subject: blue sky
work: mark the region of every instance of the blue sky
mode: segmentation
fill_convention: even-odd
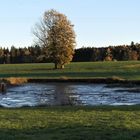
[[[140,0],[0,0],[0,46],[7,47],[11,47],[9,46],[14,45],[17,47],[22,47],[32,45],[34,37],[33,36],[31,30],[36,22],[38,22],[41,17],[45,11],[51,9],[55,9],[60,12],[65,14],[71,21],[75,26],[75,31],[77,36],[76,41],[77,39],[77,47],[88,46],[96,46],[94,47],[113,45],[126,44],[130,44],[131,41],[138,42],[140,43]]]

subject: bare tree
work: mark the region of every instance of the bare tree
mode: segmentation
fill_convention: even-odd
[[[71,23],[64,14],[62,14],[54,10],[49,10],[44,13],[44,17],[43,18],[38,25],[37,23],[36,25],[33,34],[36,36],[38,44],[43,47],[46,47],[47,53],[47,55],[52,61],[55,65],[55,68],[64,68],[64,65],[69,63],[72,60],[74,52],[75,44],[75,33],[73,29],[73,25]]]

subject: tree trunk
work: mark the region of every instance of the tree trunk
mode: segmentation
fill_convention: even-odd
[[[58,67],[57,63],[55,63],[55,69],[59,68]]]
[[[60,68],[63,69],[64,69],[64,65],[61,65]]]

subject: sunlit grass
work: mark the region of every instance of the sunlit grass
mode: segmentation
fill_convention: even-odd
[[[128,106],[116,107],[102,106],[100,107],[64,107],[32,108],[10,109],[6,109],[0,108],[0,139],[3,140],[39,140],[68,140],[73,140],[71,139],[78,140],[140,140],[140,106]]]
[[[59,70],[61,69],[56,70],[52,69],[54,68],[54,65],[49,63],[43,64],[1,64],[0,67],[0,77],[21,77],[40,78],[44,78],[48,79],[65,77],[68,78],[106,78],[119,77],[120,79],[139,80],[140,80],[140,61],[122,61],[120,62],[84,62],[72,63],[68,65],[66,65],[65,69]]]

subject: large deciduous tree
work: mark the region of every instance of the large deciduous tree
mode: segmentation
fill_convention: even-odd
[[[44,13],[44,17],[43,18],[38,25],[37,23],[33,33],[37,38],[37,42],[38,42],[40,46],[45,47],[47,51],[47,55],[50,59],[55,65],[55,68],[64,68],[64,65],[69,63],[72,60],[74,52],[75,44],[75,33],[73,29],[73,25],[71,23],[64,14],[58,12],[54,10],[49,10]]]

